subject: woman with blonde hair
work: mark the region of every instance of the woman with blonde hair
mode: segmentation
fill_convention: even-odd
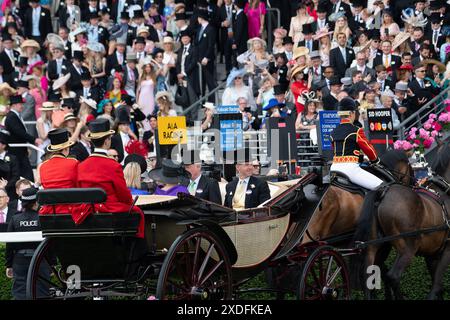
[[[27,58],[29,69],[28,67],[27,72],[30,72],[31,68],[29,67],[33,65],[37,62],[42,61],[42,59],[38,53],[39,49],[40,51],[40,46],[38,42],[34,40],[26,40],[22,43],[21,48],[22,56],[28,57]]]
[[[104,46],[100,43],[93,43],[89,42],[87,46],[87,51],[86,58],[85,62],[90,74],[98,88],[103,91],[100,92],[100,96],[104,96],[104,89],[106,86],[106,79],[105,64],[106,66],[105,50]]]
[[[167,91],[161,91],[156,94],[156,95],[155,99],[157,103],[158,107],[157,117],[173,116],[177,116],[176,112],[173,108],[173,101],[171,93]]]
[[[41,110],[40,110],[42,107],[44,102],[47,101],[47,91],[43,90],[41,86],[41,82],[37,77],[31,76],[28,79],[29,88],[29,92],[33,97],[35,101],[35,113],[36,119],[40,119],[39,118],[41,114]]]
[[[48,137],[48,132],[53,129],[52,120],[52,115],[53,111],[57,109],[52,102],[45,102],[39,107],[40,115],[37,119],[36,126],[38,137],[44,142],[39,146],[44,150],[49,145],[50,141]],[[39,161],[40,156],[37,160]]]
[[[9,98],[16,93],[16,90],[10,86],[7,82],[4,82],[0,84],[0,105],[9,105]]]
[[[348,22],[346,16],[342,14],[339,18],[337,18],[333,34],[332,42],[332,46],[333,48],[338,46],[337,43],[338,36],[340,33],[344,33],[347,37],[347,39],[351,39],[351,36],[352,32],[348,25]]]
[[[249,75],[249,87],[256,90],[259,88],[254,88],[255,81],[259,82],[261,79],[262,72],[268,69],[270,56],[266,50],[267,46],[265,41],[260,38],[253,38],[248,41],[248,50],[242,54],[237,57],[238,63],[245,66],[245,70]]]
[[[136,101],[139,106],[146,117],[154,113],[155,107],[155,95],[154,95],[156,83],[156,73],[150,58],[146,58],[143,63],[141,75],[138,82],[137,91],[137,99]],[[143,123],[144,127],[144,131],[150,130],[149,122],[145,121]]]
[[[131,154],[126,157],[124,161],[125,165],[124,172],[124,176],[126,184],[132,195],[148,195],[149,193],[145,190],[145,186],[142,182],[141,176],[147,169],[147,164],[145,158],[137,154]]]
[[[329,56],[331,48],[331,40],[328,32],[319,32],[318,34],[314,36],[314,40],[319,40],[319,51],[320,57],[322,61],[322,67],[326,67],[330,65],[330,60]]]
[[[292,17],[291,20],[290,24],[289,33],[288,35],[293,39],[294,43],[298,43],[298,42],[303,40],[304,38],[302,31],[302,25],[314,22],[314,18],[310,16],[307,12],[307,8],[305,4],[301,2],[297,5],[296,16]]]

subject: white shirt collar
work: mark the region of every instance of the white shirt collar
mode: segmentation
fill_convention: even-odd
[[[198,187],[199,182],[202,176],[201,173],[194,181],[196,186]]]
[[[242,180],[239,178],[239,180],[238,184],[242,182],[240,181],[245,181],[245,185],[246,183],[248,185],[250,177],[248,177]]]
[[[6,151],[5,151],[1,153],[0,154],[0,159],[3,160],[4,160],[4,159],[6,155]]]
[[[102,148],[96,148],[95,147],[94,152],[98,153],[102,153],[107,154],[107,150]]]

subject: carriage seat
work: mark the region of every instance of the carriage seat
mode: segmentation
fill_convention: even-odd
[[[135,235],[137,231],[140,219],[140,215],[125,212],[123,213],[98,213],[90,215],[79,225],[75,224],[70,214],[62,214],[40,215],[40,220],[43,236],[61,237],[68,236],[106,236]],[[106,201],[106,192],[100,188],[68,188],[64,189],[52,189],[40,190],[37,195],[37,200],[40,205],[79,204],[89,204],[102,203]]]
[[[331,174],[331,185],[341,188],[348,191],[352,193],[361,194],[359,195],[365,196],[365,195],[369,190],[365,188],[353,183],[347,175],[341,172],[336,171],[332,171]]]

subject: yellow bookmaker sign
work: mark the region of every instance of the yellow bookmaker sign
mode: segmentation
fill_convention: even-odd
[[[169,116],[164,117],[158,117],[158,136],[160,145],[171,145],[178,144],[179,139],[181,144],[186,144],[187,142],[186,117],[182,116],[175,116],[177,117]]]

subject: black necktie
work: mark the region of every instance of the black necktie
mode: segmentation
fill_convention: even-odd
[[[188,47],[187,49],[187,46],[184,47],[183,55],[185,55],[187,51]]]

